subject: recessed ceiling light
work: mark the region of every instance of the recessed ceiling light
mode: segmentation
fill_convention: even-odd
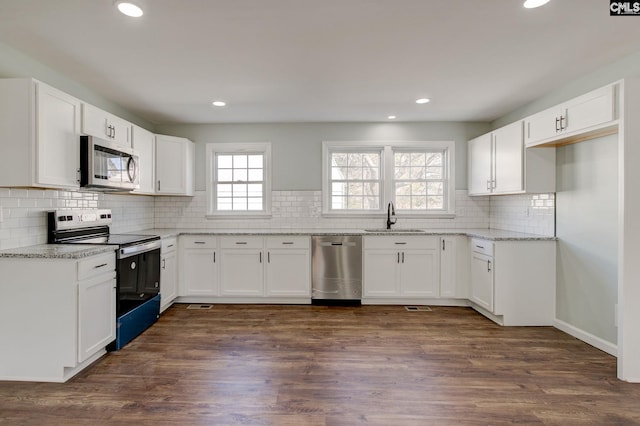
[[[429,100],[431,99],[425,98],[421,98],[414,101],[418,104],[425,104],[431,101]]]
[[[523,4],[525,8],[536,8],[542,6],[550,1],[551,0],[525,0],[524,4]]]
[[[213,100],[212,105],[218,107],[222,107],[226,106],[226,102],[222,101],[214,101]]]
[[[395,115],[390,115],[387,117],[389,120],[393,120],[397,118]]]
[[[143,13],[142,9],[134,3],[122,1],[117,1],[116,6],[119,11],[125,15],[131,17],[142,17]]]

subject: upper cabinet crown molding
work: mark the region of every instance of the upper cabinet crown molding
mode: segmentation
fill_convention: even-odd
[[[618,84],[612,84],[595,90],[573,99],[525,118],[525,143],[527,147],[542,146],[560,146],[578,142],[618,132],[616,101]]]
[[[79,188],[79,146],[81,101],[46,84],[30,78],[19,78],[15,79],[0,79],[0,156],[0,186],[15,187],[36,187],[74,189]]]

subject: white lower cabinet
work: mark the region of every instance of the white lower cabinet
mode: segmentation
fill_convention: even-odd
[[[363,240],[364,253],[363,298],[426,298],[439,297],[439,238],[430,236],[365,236]]]
[[[179,296],[217,296],[219,292],[218,267],[218,256],[217,252],[218,238],[214,236],[202,235],[186,235],[180,236],[179,245],[180,250],[179,265]]]
[[[310,236],[181,236],[179,245],[180,295],[183,299],[191,302],[200,301],[212,302],[273,301],[280,303],[310,303],[311,287]]]
[[[0,353],[0,380],[65,382],[105,353],[105,347],[115,339],[116,317],[116,287],[115,252],[110,252],[81,259],[0,258],[0,269],[2,276],[0,283],[0,325],[0,341],[5,343]]]
[[[161,256],[160,286],[161,302],[160,311],[162,312],[171,306],[171,305],[178,295],[177,242],[177,237],[162,239]]]
[[[467,237],[458,235],[440,236],[440,298],[464,299],[468,299],[468,270],[469,266],[468,262]]]
[[[264,295],[263,268],[263,237],[220,237],[220,244],[221,296],[260,297]]]
[[[555,317],[556,251],[556,242],[547,240],[507,241],[491,241],[473,238],[470,242],[471,246],[471,283],[470,300],[478,311],[496,322],[506,326],[545,326],[552,325]]]
[[[311,278],[310,241],[309,237],[292,236],[274,236],[265,238],[267,259],[265,267],[265,296],[270,297],[292,297],[311,298]]]

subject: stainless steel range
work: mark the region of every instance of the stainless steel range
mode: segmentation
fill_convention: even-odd
[[[109,226],[112,222],[112,214],[110,209],[97,209],[92,210],[58,210],[48,212],[48,242],[54,244],[94,244],[115,246],[117,263],[117,309],[116,340],[109,348],[117,351],[158,320],[160,305],[159,283],[160,275],[160,237],[152,235],[111,234]]]

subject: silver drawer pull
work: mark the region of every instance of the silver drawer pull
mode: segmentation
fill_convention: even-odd
[[[295,243],[291,242],[282,242],[283,245],[292,245]]]
[[[170,248],[174,246],[174,244],[171,244],[166,247],[169,248]]]
[[[206,242],[204,241],[194,241],[194,244],[206,244]]]
[[[105,263],[98,265],[94,266],[94,269],[96,269],[109,265],[106,263]]]
[[[476,248],[484,249],[486,247],[482,246],[476,245]]]
[[[395,245],[405,245],[408,243],[404,242],[395,242]]]
[[[246,242],[235,242],[236,245],[245,245],[248,243]]]

